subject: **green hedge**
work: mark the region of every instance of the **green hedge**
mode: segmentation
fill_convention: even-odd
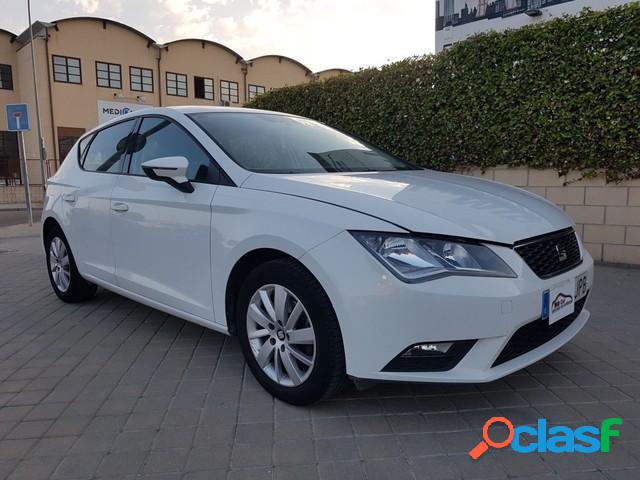
[[[588,177],[605,170],[609,182],[640,177],[640,4],[635,3],[601,12],[585,11],[577,17],[567,17],[503,33],[480,34],[440,54],[408,59],[387,65],[304,85],[274,90],[255,99],[249,107],[293,113],[316,119],[355,134],[412,162],[440,170],[453,170],[463,167],[486,168],[503,164],[556,169],[562,174],[575,168]]]

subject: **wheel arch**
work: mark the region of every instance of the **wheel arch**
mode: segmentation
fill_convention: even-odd
[[[236,311],[235,313],[237,295],[241,287],[242,282],[251,271],[260,265],[269,261],[277,259],[286,259],[294,262],[306,270],[318,283],[324,289],[320,281],[314,273],[302,262],[297,258],[281,250],[270,248],[259,248],[247,252],[237,260],[228,276],[225,293],[225,312],[228,330],[230,335],[236,335],[237,331],[236,318]],[[326,289],[324,293],[328,296]]]
[[[48,216],[44,221],[42,225],[42,240],[44,244],[48,235],[51,231],[57,227],[62,231],[62,227],[60,223],[52,216]]]

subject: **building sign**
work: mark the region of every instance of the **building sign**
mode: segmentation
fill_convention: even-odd
[[[125,103],[114,101],[109,101],[97,100],[98,116],[98,124],[100,124],[131,112],[140,110],[152,107],[149,105]]]

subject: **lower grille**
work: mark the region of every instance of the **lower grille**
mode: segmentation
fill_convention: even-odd
[[[568,228],[560,231],[517,242],[514,248],[532,270],[541,278],[546,279],[562,273],[571,269],[582,262],[580,249],[576,235],[572,228]]]
[[[510,339],[491,367],[495,367],[527,353],[541,346],[556,337],[570,326],[575,320],[581,312],[585,304],[588,295],[576,302],[574,312],[550,325],[548,324],[548,320],[539,319],[524,325],[517,330]]]

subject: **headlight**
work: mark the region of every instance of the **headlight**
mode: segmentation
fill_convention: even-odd
[[[489,248],[481,244],[454,240],[387,233],[369,232],[351,232],[355,238],[393,273],[400,279],[406,282],[420,282],[448,275],[461,275],[495,277],[517,277],[510,267]]]

